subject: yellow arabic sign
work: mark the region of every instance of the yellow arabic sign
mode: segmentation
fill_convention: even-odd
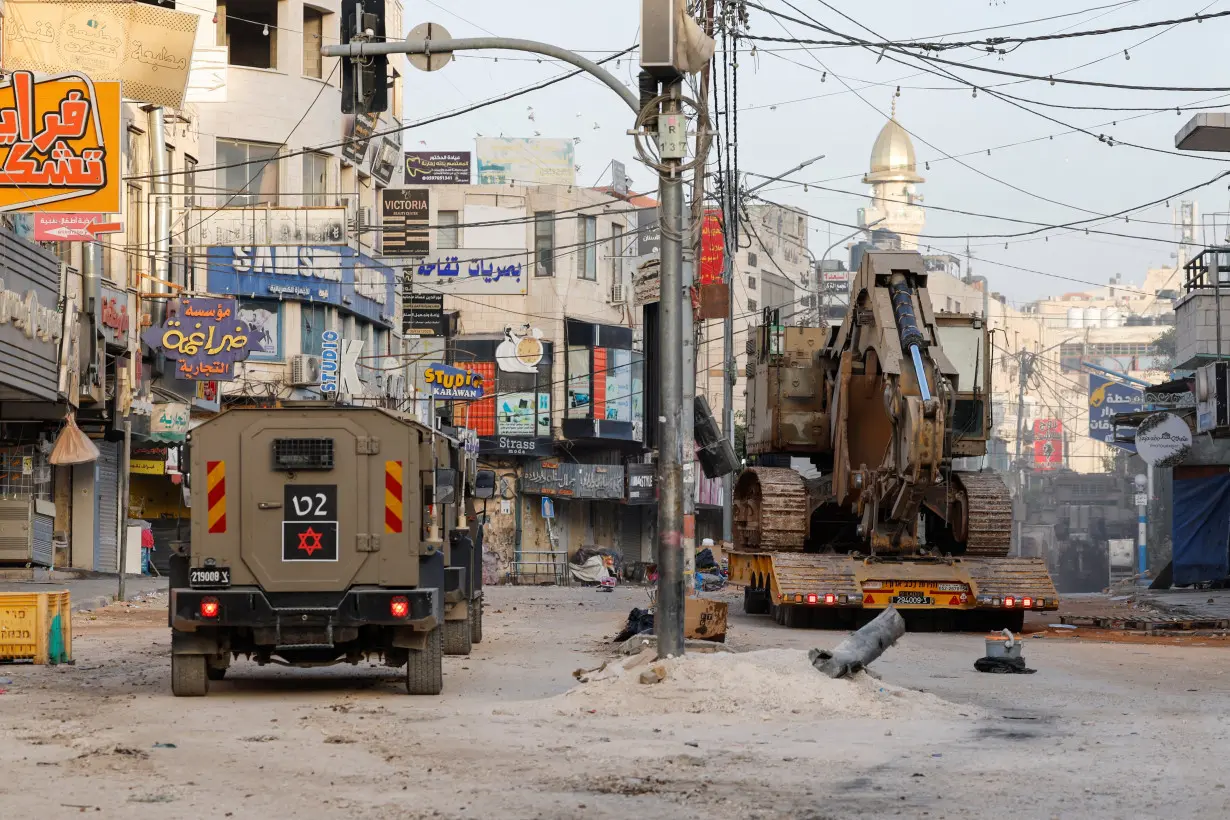
[[[130,461],[130,474],[153,475],[165,475],[166,461],[148,460],[140,460],[134,459]]]
[[[121,167],[119,82],[96,83],[80,75],[37,81],[29,71],[14,72],[8,84],[0,87],[0,211],[28,211],[90,213],[116,213],[120,212]]]
[[[122,81],[126,98],[165,106],[182,107],[199,16],[148,3],[132,2],[75,2],[71,0],[10,0],[5,4],[3,66],[8,71],[27,70],[50,75],[80,72],[98,81]]]

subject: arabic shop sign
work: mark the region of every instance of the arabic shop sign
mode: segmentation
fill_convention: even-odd
[[[298,246],[294,247],[257,246],[213,247],[207,249],[208,285],[210,292],[246,297],[326,303],[361,316],[386,327],[391,327],[395,310],[393,269],[349,247]]]
[[[1115,441],[1117,427],[1114,418],[1117,413],[1126,413],[1142,410],[1143,396],[1140,390],[1099,376],[1089,375],[1089,437],[1134,453],[1136,449],[1133,443]]]
[[[172,442],[181,442],[185,440],[188,431],[190,414],[188,405],[181,403],[163,403],[155,405],[150,420],[150,438],[155,441]]]
[[[61,75],[54,79],[36,80],[30,71],[15,71],[8,84],[0,86],[0,211],[83,212],[116,213],[120,212],[121,168],[119,82],[94,82],[83,74]],[[6,45],[12,47],[12,29],[6,26],[10,35]],[[10,53],[5,53],[5,68],[10,67]]]
[[[579,498],[623,500],[625,496],[624,469],[623,465],[600,465],[567,463],[555,460],[542,460],[524,468],[519,486],[523,493]]]
[[[122,82],[127,99],[178,108],[183,106],[199,15],[142,3],[8,0],[5,24],[4,67],[9,70],[28,70],[46,74],[76,72],[117,85]]]
[[[188,298],[168,303],[168,315],[164,325],[146,330],[142,338],[150,347],[177,361],[176,378],[188,380],[230,381],[234,379],[233,364],[246,359],[254,346],[254,336],[249,326],[237,317],[238,300],[225,298]]]
[[[406,267],[405,271],[411,275],[416,289],[421,285],[423,290],[459,295],[526,295],[532,266],[532,254],[524,249],[489,249],[479,250],[457,249],[445,256],[429,257],[419,264]]]
[[[130,293],[103,285],[101,289],[102,293],[102,329],[107,345],[124,349],[128,349],[130,338]]]
[[[471,152],[405,152],[404,157],[404,176],[407,184],[469,184],[471,177]]]
[[[627,468],[627,504],[653,504],[656,500],[656,466],[652,464],[629,464]]]

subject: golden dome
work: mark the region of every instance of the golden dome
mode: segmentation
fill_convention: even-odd
[[[894,181],[920,183],[926,181],[916,171],[915,151],[908,134],[893,116],[884,126],[876,139],[872,150],[869,173],[863,177],[864,183],[890,182]]]

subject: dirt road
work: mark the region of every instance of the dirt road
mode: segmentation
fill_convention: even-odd
[[[168,691],[168,633],[163,610],[111,608],[77,619],[73,668],[0,667],[0,738],[0,804],[5,818],[269,818],[870,818],[890,816],[940,818],[1173,818],[1230,816],[1230,650],[1222,646],[1148,646],[1030,638],[1024,651],[1036,675],[983,675],[971,667],[983,648],[979,635],[910,634],[874,665],[879,679],[831,683],[797,665],[802,649],[836,644],[841,634],[790,630],[732,611],[731,644],[740,649],[787,650],[681,668],[653,687],[621,681],[592,681],[571,693],[574,669],[595,667],[610,656],[602,638],[614,635],[630,607],[646,602],[642,590],[490,588],[484,641],[469,658],[446,658],[446,694],[426,699],[402,694],[396,671],[366,665],[302,671],[237,663],[206,699],[173,699]]]

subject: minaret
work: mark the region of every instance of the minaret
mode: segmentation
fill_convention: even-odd
[[[872,186],[870,206],[860,210],[859,224],[865,227],[873,225],[871,230],[892,232],[899,237],[901,249],[917,250],[918,245],[917,234],[922,233],[925,222],[925,215],[921,195],[916,193],[915,185],[926,181],[917,173],[914,147],[908,134],[896,120],[894,96],[891,116],[876,138],[871,155],[870,169],[862,181]]]

